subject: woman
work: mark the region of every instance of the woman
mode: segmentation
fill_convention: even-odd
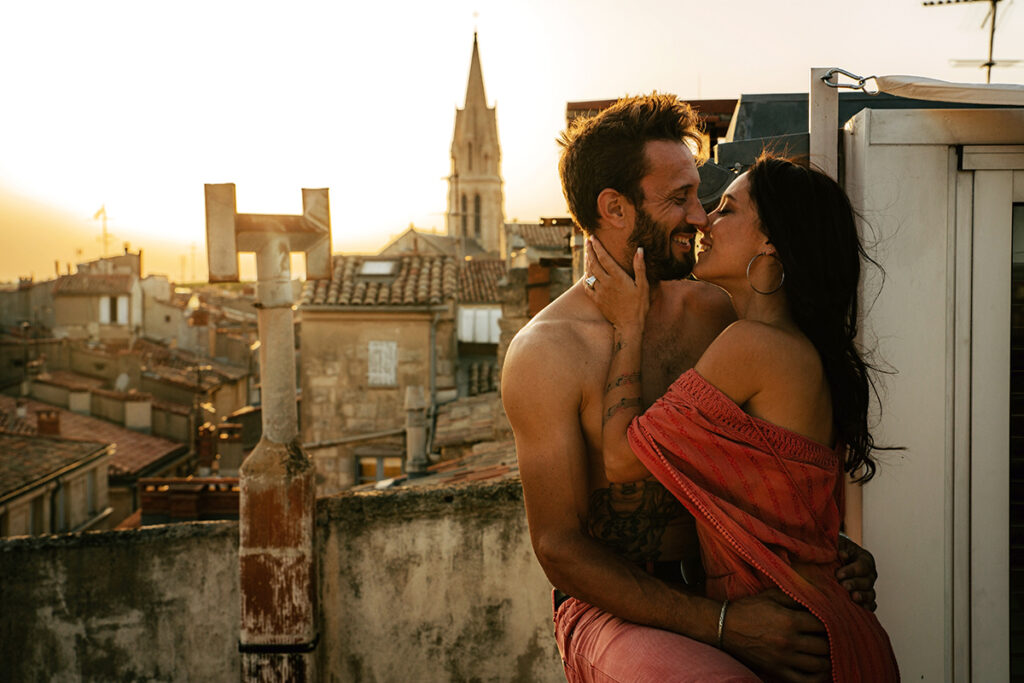
[[[854,604],[835,578],[843,470],[865,481],[874,476],[873,441],[866,422],[871,380],[855,345],[861,248],[850,203],[842,189],[827,175],[778,158],[762,158],[730,186],[699,238],[695,277],[723,288],[730,296],[738,319],[711,344],[693,369],[683,374],[657,403],[641,415],[639,383],[615,381],[640,372],[642,330],[649,302],[642,251],[634,257],[634,282],[593,239],[588,245],[592,274],[598,279],[590,294],[615,329],[615,349],[607,383],[603,448],[607,478],[616,483],[656,476],[697,518],[709,597],[723,601],[718,624],[718,646],[728,650],[728,601],[778,587],[821,619],[828,633],[834,681],[876,681],[899,680],[889,639],[872,613]]]

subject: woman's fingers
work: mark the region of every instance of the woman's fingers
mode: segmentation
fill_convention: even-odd
[[[588,273],[597,276],[598,280],[607,278],[609,274],[604,262],[609,256],[599,241],[593,238],[589,238],[586,242],[587,253],[589,257]]]

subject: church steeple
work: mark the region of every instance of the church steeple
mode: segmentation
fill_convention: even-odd
[[[477,35],[474,31],[474,36],[470,70],[465,99],[465,107],[469,108],[471,101],[474,107],[479,106],[486,108],[486,99],[479,54]]]
[[[477,36],[475,32],[464,108],[456,110],[454,134],[451,149],[451,173],[449,180],[447,234],[458,237],[464,253],[473,241],[488,252],[503,255],[504,245],[503,183],[500,173],[500,147],[498,138],[495,108],[487,106]]]

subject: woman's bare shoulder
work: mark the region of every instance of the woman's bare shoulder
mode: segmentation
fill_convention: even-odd
[[[728,326],[712,343],[696,365],[697,371],[741,406],[765,387],[792,376],[806,376],[807,371],[820,367],[820,362],[812,345],[803,335],[759,321],[739,320]]]

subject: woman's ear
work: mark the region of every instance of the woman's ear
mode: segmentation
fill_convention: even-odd
[[[624,227],[627,220],[627,215],[629,202],[621,193],[611,188],[606,188],[598,195],[597,202],[598,216],[601,221],[607,225],[615,227]]]

